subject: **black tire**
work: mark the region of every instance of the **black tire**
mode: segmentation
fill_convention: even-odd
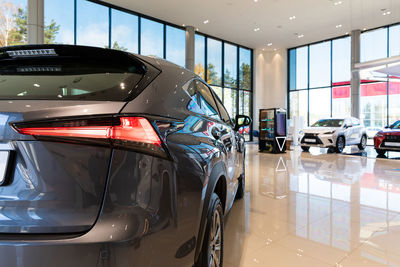
[[[217,194],[213,193],[211,197],[210,203],[210,207],[207,214],[207,224],[204,238],[203,243],[203,247],[200,256],[201,257],[199,266],[204,267],[209,267],[215,265],[210,265],[212,258],[213,253],[212,249],[217,247],[211,237],[214,235],[214,239],[216,234],[212,234],[214,223],[215,216],[219,215],[220,225],[219,229],[220,231],[220,243],[219,241],[220,247],[220,252],[219,263],[215,266],[219,267],[223,266],[223,237],[224,223],[223,210],[221,202]]]
[[[375,149],[378,155],[381,157],[385,156],[386,151],[384,150],[379,149]]]
[[[310,147],[305,146],[301,146],[301,149],[305,152],[309,152],[310,148]]]
[[[359,145],[358,143],[358,148],[361,150],[365,150],[367,145],[367,136],[365,135],[363,135],[361,139],[361,141]]]
[[[340,136],[337,138],[336,145],[336,152],[338,153],[342,153],[346,145],[345,140],[346,139],[342,136]]]
[[[243,168],[242,173],[239,179],[239,183],[236,195],[236,199],[242,199],[245,195],[245,164],[243,161]]]

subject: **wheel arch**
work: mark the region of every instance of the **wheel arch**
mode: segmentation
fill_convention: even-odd
[[[198,262],[202,247],[207,223],[207,213],[209,209],[212,193],[216,193],[220,199],[223,208],[225,214],[226,207],[227,185],[226,174],[226,170],[225,166],[222,162],[218,162],[213,168],[210,174],[205,196],[204,199],[202,212],[200,220],[199,231],[196,243],[195,257],[194,259],[195,265],[193,266],[198,266]]]

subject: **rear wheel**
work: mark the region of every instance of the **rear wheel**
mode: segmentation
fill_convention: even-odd
[[[211,203],[210,208],[207,215],[207,223],[201,255],[201,267],[219,267],[223,266],[223,232],[224,228],[223,215],[223,210],[222,205],[219,198],[217,194],[213,193],[211,199]]]
[[[361,141],[359,145],[358,143],[358,148],[361,150],[365,150],[365,149],[367,145],[367,138],[364,134],[361,139]]]
[[[301,149],[305,152],[309,152],[310,147],[305,146],[301,146]]]
[[[376,152],[377,152],[379,156],[384,156],[386,152],[385,150],[377,149],[376,148]]]
[[[336,143],[336,152],[338,153],[342,153],[345,147],[345,140],[343,136],[339,136]]]

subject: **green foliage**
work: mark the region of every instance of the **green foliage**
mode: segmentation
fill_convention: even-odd
[[[15,25],[11,31],[9,37],[8,45],[21,45],[27,43],[27,12],[22,9],[23,8],[18,8],[17,12],[14,16]]]
[[[243,63],[240,67],[240,89],[245,89],[250,90],[251,88],[251,69],[249,64],[247,64]]]
[[[219,76],[218,78],[218,74],[216,70],[215,71],[215,66],[213,64],[209,63],[208,65],[207,72],[207,83],[215,85],[219,85],[221,84],[221,80]]]
[[[112,45],[112,49],[123,51],[127,52],[128,50],[128,49],[120,45],[119,44],[116,40]]]
[[[56,35],[57,35],[60,29],[60,26],[56,24],[57,23],[53,20],[51,20],[50,24],[46,26],[45,27],[44,38],[45,44],[54,44],[55,42]]]
[[[17,9],[12,2],[6,2],[2,4],[7,8],[0,10],[3,14],[0,14],[0,17],[5,14],[11,12],[13,15],[13,21],[12,26],[7,37],[7,42],[2,41],[9,46],[18,45],[22,45],[27,43],[27,37],[28,33],[27,28],[27,10],[20,8]],[[53,19],[49,25],[45,26],[44,33],[44,43],[49,44],[55,43],[55,39],[57,34],[59,33],[60,27]],[[0,25],[0,27],[5,27],[4,25]]]

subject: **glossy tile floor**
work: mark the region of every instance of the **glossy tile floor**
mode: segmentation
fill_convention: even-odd
[[[225,225],[225,245],[224,266],[232,267],[245,266],[308,266],[400,266],[400,161],[396,160],[318,153],[303,153],[298,149],[281,154],[258,153],[256,144],[247,146],[246,173],[246,195],[244,199],[235,202],[231,212],[227,215]]]

